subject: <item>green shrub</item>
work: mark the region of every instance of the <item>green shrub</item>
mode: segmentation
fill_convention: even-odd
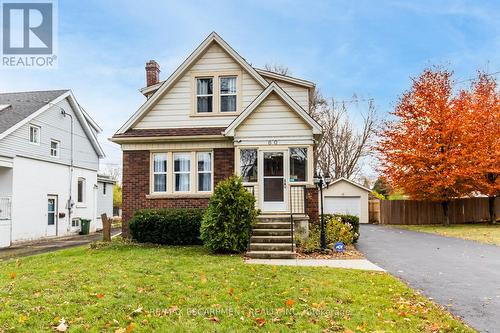
[[[243,187],[242,179],[240,177],[232,176],[217,185],[210,199],[208,207],[203,217],[200,234],[204,244],[210,251],[222,253],[239,253],[244,252],[247,248],[253,226],[258,212],[255,208],[255,197]]]
[[[348,224],[342,222],[339,217],[334,216],[325,217],[326,233],[326,242],[328,247],[332,248],[336,242],[342,242],[345,244],[352,244],[354,239],[354,234],[352,226]]]
[[[342,220],[346,215],[337,215],[325,214],[325,232],[327,248],[333,249],[336,242],[342,242],[347,245],[353,244],[355,241],[356,234],[353,226],[349,223]],[[320,241],[321,229],[319,224],[309,224],[309,237],[305,240],[298,237],[296,241],[297,247],[304,253],[311,253],[321,251],[321,245]],[[350,217],[358,218],[354,216],[348,216]]]
[[[359,226],[360,222],[359,221],[359,217],[351,215],[346,215],[338,214],[334,216],[340,219],[340,221],[351,226],[352,227],[353,237],[353,243],[355,243],[358,241],[360,233],[359,232]]]
[[[169,245],[190,245],[201,244],[200,235],[200,227],[203,214],[203,210],[194,208],[184,209],[144,209],[136,211],[133,217],[129,222],[129,229],[133,238],[139,242],[160,244]]]

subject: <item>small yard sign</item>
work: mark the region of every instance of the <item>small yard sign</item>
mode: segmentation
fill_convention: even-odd
[[[344,252],[345,248],[345,244],[342,242],[339,242],[335,243],[335,250],[338,252]]]

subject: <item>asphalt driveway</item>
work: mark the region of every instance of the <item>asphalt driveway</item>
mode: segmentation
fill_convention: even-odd
[[[460,317],[472,327],[482,332],[500,332],[500,246],[487,245],[476,242],[405,230],[383,226],[369,225],[362,225],[358,247],[370,261],[383,268],[393,275],[405,281],[413,288],[418,290],[438,303],[448,308],[451,312]]]

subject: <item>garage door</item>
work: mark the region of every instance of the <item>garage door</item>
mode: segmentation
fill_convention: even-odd
[[[361,203],[361,197],[340,197],[328,196],[324,198],[324,212],[332,214],[347,214],[356,216],[360,217]]]

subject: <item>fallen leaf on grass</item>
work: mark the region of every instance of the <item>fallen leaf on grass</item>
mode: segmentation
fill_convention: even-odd
[[[231,297],[234,293],[234,288],[230,288],[229,290],[229,294]]]
[[[202,273],[201,271],[200,276],[201,283],[205,284],[206,282],[207,284],[207,280],[206,275],[203,271]]]
[[[209,319],[207,320],[217,323],[221,322],[220,321],[219,318],[218,318],[214,316],[210,317],[205,319]]]
[[[20,324],[21,322],[21,324],[24,323],[28,318],[28,317],[24,315],[21,315],[18,320]]]
[[[126,331],[126,333],[130,333],[134,330],[135,326],[136,325],[132,322],[127,326]]]
[[[17,275],[17,273],[15,272],[11,272],[10,274],[10,278],[13,279],[15,279]]]
[[[291,307],[295,304],[295,301],[291,299],[288,299],[286,302],[286,306]]]
[[[255,320],[259,327],[263,327],[261,326],[265,325],[266,321],[264,318],[255,318]]]
[[[99,293],[95,296],[99,299],[105,298],[104,297],[105,295],[103,293]]]

